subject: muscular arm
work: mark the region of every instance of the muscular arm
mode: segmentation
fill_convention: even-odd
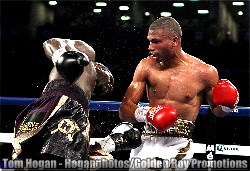
[[[46,55],[51,61],[52,59],[53,54],[57,49],[61,49],[61,48],[65,49],[65,43],[63,39],[57,38],[52,38],[48,40],[46,40],[43,44],[43,48]]]
[[[74,47],[77,49],[81,52],[87,53],[86,54],[89,58],[90,60],[94,62],[95,60],[95,52],[93,48],[89,45],[83,41],[81,40],[75,40],[74,43]]]
[[[53,62],[55,66],[55,61],[54,61],[57,57],[59,57],[63,54],[69,51],[73,51],[82,53],[87,55],[91,63],[91,61],[95,61],[95,52],[93,48],[83,41],[81,40],[74,40],[58,38],[53,38],[46,40],[43,44],[44,51],[47,57],[51,60],[53,60]],[[58,68],[54,66],[49,76],[49,81],[56,79],[62,79],[62,75],[58,73]],[[64,67],[61,71],[65,73],[67,72],[71,72],[72,70],[73,69],[66,68]],[[82,74],[80,70],[78,74],[80,75]],[[53,59],[51,58],[54,58],[54,60]],[[72,59],[71,62],[72,64]]]
[[[206,98],[207,101],[210,106],[210,108],[214,114],[218,117],[222,117],[227,115],[227,113],[222,110],[220,105],[216,105],[213,103],[212,92],[214,86],[215,86],[219,79],[218,73],[217,69],[212,66],[209,66],[208,72],[206,76],[205,75],[207,86],[205,90]]]
[[[134,114],[135,110],[136,110],[145,90],[147,71],[147,67],[145,67],[146,61],[146,59],[143,59],[138,65],[134,73],[133,79],[126,92],[121,104],[119,111],[119,116],[121,120],[126,121],[133,123],[137,122],[136,121]]]
[[[50,39],[45,41],[43,44],[44,51],[47,57],[51,60],[53,55],[56,50],[61,49],[67,51],[79,51],[86,54],[89,58],[91,61],[95,61],[95,52],[93,48],[89,45],[83,41],[81,40],[74,40],[58,38],[52,38]]]

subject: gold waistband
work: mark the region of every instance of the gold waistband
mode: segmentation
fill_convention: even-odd
[[[179,119],[174,123],[175,124],[166,131],[160,131],[154,128],[151,124],[147,123],[144,127],[143,135],[148,136],[160,136],[167,137],[165,136],[177,137],[190,138],[192,137],[192,133],[194,129],[195,126],[191,121]]]

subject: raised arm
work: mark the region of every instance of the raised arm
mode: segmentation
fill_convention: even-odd
[[[52,60],[52,57],[58,55],[60,55],[67,51],[74,51],[84,53],[87,55],[90,61],[95,61],[95,52],[93,48],[85,42],[81,40],[76,40],[57,38],[52,38],[47,40],[43,43],[43,45],[44,51],[47,57]]]
[[[87,53],[85,54],[89,57],[90,61],[93,61],[94,63],[95,59],[95,52],[93,48],[85,42],[81,40],[70,40],[73,41],[74,45],[74,47],[80,51],[81,52]]]
[[[73,83],[79,79],[79,78],[82,74],[84,70],[84,67],[88,65],[91,60],[95,60],[95,53],[92,47],[88,45],[88,44],[84,42],[79,40],[75,40],[56,38],[52,38],[50,39],[45,41],[43,44],[44,51],[46,55],[49,59],[53,61],[55,67],[52,70],[50,76],[50,80],[62,78],[71,83]]]
[[[55,51],[59,49],[66,50],[65,47],[66,45],[65,40],[64,40],[60,38],[52,38],[48,40],[46,40],[43,44],[43,48],[46,55],[51,61],[52,59],[52,57]]]

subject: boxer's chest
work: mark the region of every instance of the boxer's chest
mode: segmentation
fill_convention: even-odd
[[[183,102],[189,101],[190,100],[197,96],[197,95],[204,87],[202,84],[199,74],[196,70],[186,69],[175,69],[177,70],[173,70],[155,71],[150,73],[148,78],[148,85],[149,91],[148,91],[150,96],[157,99],[166,99],[178,101]]]

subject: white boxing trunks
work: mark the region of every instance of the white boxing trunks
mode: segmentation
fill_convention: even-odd
[[[188,169],[190,162],[190,160],[193,156],[194,152],[193,148],[193,143],[191,138],[194,127],[193,123],[189,121],[178,119],[174,125],[168,130],[164,132],[160,132],[156,130],[151,125],[147,124],[143,132],[142,139],[142,144],[138,148],[131,150],[130,157],[130,170],[175,170],[175,171],[179,170],[183,171]]]

